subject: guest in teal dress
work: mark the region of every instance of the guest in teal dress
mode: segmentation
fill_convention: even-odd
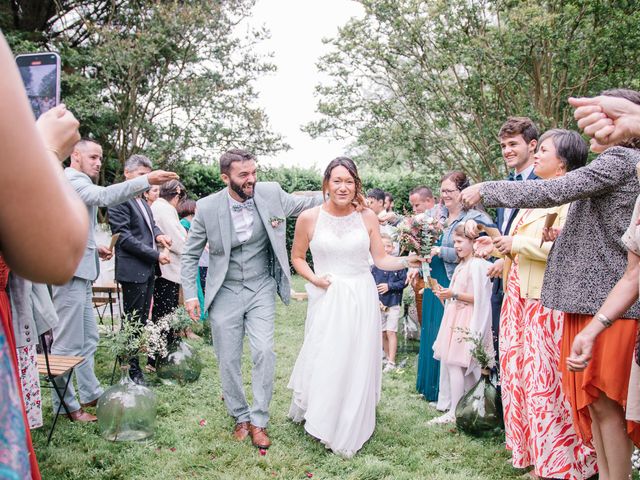
[[[444,308],[441,302],[433,293],[431,289],[425,288],[423,293],[422,322],[420,341],[420,351],[418,359],[417,384],[416,385],[417,391],[423,395],[427,401],[434,402],[438,400],[440,371],[440,362],[433,358],[432,346],[436,339],[444,312]],[[444,288],[448,288],[450,282],[443,261],[440,257],[434,256],[430,262],[431,276]],[[436,245],[440,246],[440,239]]]
[[[177,210],[180,218],[180,222],[187,232],[189,232],[192,218],[195,214],[196,202],[190,199],[184,199],[178,206]],[[204,306],[204,292],[201,281],[201,275],[198,275],[196,279],[197,283],[197,293],[200,306],[200,320],[203,321],[207,318],[208,314]],[[203,255],[209,254],[206,250],[203,253]]]

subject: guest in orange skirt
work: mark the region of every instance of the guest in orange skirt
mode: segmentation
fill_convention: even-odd
[[[628,265],[624,275],[611,292],[595,316],[580,315],[575,318],[570,331],[565,331],[565,340],[563,344],[563,355],[568,357],[566,361],[569,371],[565,376],[565,388],[575,396],[574,415],[583,436],[605,445],[608,475],[600,478],[630,478],[631,472],[630,458],[632,447],[631,440],[640,447],[640,400],[640,386],[639,365],[633,360],[637,322],[630,319],[619,319],[639,297],[640,253],[640,228],[637,223],[640,213],[640,201],[639,197],[628,229],[621,240],[628,249]],[[597,404],[602,401],[625,407],[627,412],[626,431],[628,437],[616,425],[625,424],[624,413],[620,407],[612,411],[599,409]]]

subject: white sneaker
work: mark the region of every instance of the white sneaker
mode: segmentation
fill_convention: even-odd
[[[396,370],[396,364],[391,362],[387,362],[382,371],[385,373],[390,372]]]
[[[455,413],[450,411],[443,415],[432,419],[427,422],[427,425],[442,425],[451,423],[455,423],[456,418],[455,417]]]

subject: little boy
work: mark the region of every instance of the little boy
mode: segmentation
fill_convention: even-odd
[[[383,348],[387,361],[383,371],[388,372],[396,368],[395,360],[397,349],[397,337],[398,321],[400,317],[400,306],[404,289],[406,285],[407,273],[407,269],[395,271],[386,271],[373,266],[372,273],[378,289],[381,312]],[[391,255],[394,249],[394,245],[390,236],[386,234],[381,234],[382,240],[386,254]]]

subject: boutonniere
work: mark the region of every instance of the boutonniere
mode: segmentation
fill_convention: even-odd
[[[274,228],[274,229],[279,227],[281,223],[285,222],[285,218],[280,217],[272,216],[269,220],[271,224],[272,228]]]

